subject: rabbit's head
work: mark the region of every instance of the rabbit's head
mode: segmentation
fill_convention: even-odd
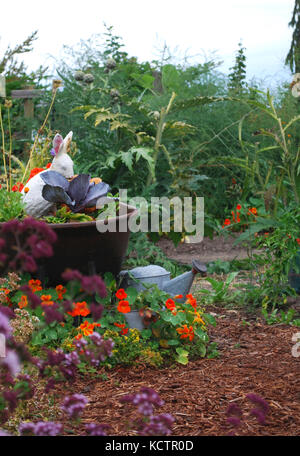
[[[55,156],[52,162],[51,168],[50,169],[57,172],[61,174],[68,179],[74,176],[73,162],[68,153],[68,149],[70,144],[72,140],[73,133],[72,131],[63,139],[61,135],[59,134],[56,135],[53,140],[53,148],[55,152]]]

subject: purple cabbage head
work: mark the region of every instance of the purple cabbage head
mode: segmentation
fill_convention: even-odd
[[[48,201],[54,203],[64,203],[74,212],[81,212],[85,207],[94,206],[99,198],[106,196],[110,189],[109,185],[103,182],[96,184],[90,182],[90,175],[86,174],[80,174],[70,182],[58,172],[49,170],[49,171],[39,174],[46,185],[43,187],[42,194],[43,198]]]

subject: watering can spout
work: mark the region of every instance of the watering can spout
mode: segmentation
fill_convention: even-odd
[[[207,270],[206,266],[202,263],[196,260],[192,261],[192,267],[191,271],[185,273],[171,280],[170,279],[170,272],[159,266],[153,265],[142,267],[138,267],[130,271],[121,271],[120,276],[121,282],[121,286],[125,288],[131,286],[135,288],[139,291],[143,291],[148,284],[155,284],[160,289],[168,293],[172,296],[181,295],[183,296],[182,300],[184,300],[191,288],[195,275],[199,272],[202,276],[206,276]]]
[[[181,275],[165,283],[163,287],[163,290],[173,296],[179,295],[183,295],[183,300],[189,292],[193,283],[195,275],[199,272],[202,276],[206,276],[207,270],[206,265],[196,260],[193,260],[192,265],[192,270]]]

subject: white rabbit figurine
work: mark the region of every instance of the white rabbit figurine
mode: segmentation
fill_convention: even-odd
[[[49,213],[54,205],[46,200],[42,197],[42,190],[45,184],[40,175],[40,174],[49,170],[47,169],[31,178],[25,185],[21,193],[23,194],[23,200],[25,204],[25,210],[28,215],[38,218]],[[72,140],[73,133],[72,131],[63,139],[60,134],[56,134],[53,140],[53,148],[55,152],[55,156],[49,169],[58,172],[68,179],[74,177],[73,162],[68,153],[69,146]]]

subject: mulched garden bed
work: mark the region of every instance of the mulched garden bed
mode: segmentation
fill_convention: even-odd
[[[134,435],[134,432],[126,429],[126,424],[134,415],[134,407],[119,402],[122,395],[139,391],[142,386],[150,387],[156,390],[165,401],[165,405],[157,409],[157,413],[171,413],[176,419],[173,429],[173,436],[217,436],[228,435],[232,428],[226,422],[226,412],[228,405],[234,402],[242,408],[245,413],[249,412],[253,406],[245,396],[249,393],[256,393],[265,399],[270,406],[265,425],[259,425],[255,417],[248,417],[237,435],[276,435],[295,436],[300,434],[300,387],[299,383],[300,359],[292,356],[291,351],[293,344],[292,337],[300,328],[281,325],[268,326],[259,320],[245,321],[243,316],[239,311],[216,308],[211,310],[217,314],[217,327],[210,329],[211,340],[217,342],[220,354],[219,358],[191,361],[187,366],[177,365],[172,368],[156,369],[141,366],[137,367],[120,367],[110,371],[104,371],[108,380],[90,379],[77,379],[73,385],[60,392],[66,394],[73,392],[85,394],[90,399],[83,416],[82,424],[73,429],[74,434],[84,433],[84,422],[108,423],[111,427],[108,435]],[[70,422],[66,419],[66,429],[72,432]]]

